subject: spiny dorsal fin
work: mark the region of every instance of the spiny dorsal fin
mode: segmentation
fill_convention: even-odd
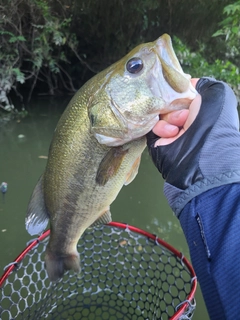
[[[118,171],[125,156],[128,152],[128,150],[124,150],[122,146],[120,147],[115,147],[111,148],[102,160],[99,166],[96,177],[96,183],[102,186],[104,186],[110,178],[114,176],[117,172]]]
[[[42,183],[43,177],[41,176],[38,182],[33,191],[28,207],[27,214],[25,220],[25,225],[27,230],[30,235],[40,234],[44,231],[47,226],[49,218],[45,205],[43,192]]]
[[[109,210],[104,213],[96,220],[95,221],[90,227],[93,227],[98,225],[107,224],[112,221],[111,214]]]

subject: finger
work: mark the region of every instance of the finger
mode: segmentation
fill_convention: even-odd
[[[181,127],[185,123],[187,118],[189,114],[189,110],[185,109],[182,110],[174,111],[167,114],[161,115],[161,120],[164,120],[169,123],[176,126]]]
[[[201,95],[198,94],[195,99],[194,99],[190,105],[189,110],[189,115],[183,127],[186,131],[188,129],[195,119],[200,109],[201,104],[202,100]]]
[[[184,132],[185,134],[185,129],[183,128],[177,132],[179,133],[173,137],[166,138],[168,137],[161,138],[156,141],[154,145],[155,147],[160,146],[168,145],[169,144],[173,142],[179,138]]]
[[[167,145],[173,142],[186,132],[187,128],[188,129],[195,119],[200,109],[201,103],[202,100],[200,95],[196,95],[198,96],[194,99],[189,108],[189,112],[188,110],[182,110],[184,111],[188,111],[188,117],[186,121],[183,125],[183,129],[182,127],[179,131],[179,127],[177,131],[172,130],[174,129],[168,130],[171,129],[165,126],[166,123],[168,123],[164,120],[160,120],[154,128],[155,130],[155,134],[159,135],[159,131],[162,134],[160,139],[155,142],[155,147]],[[171,116],[169,112],[168,116]],[[175,131],[177,133],[174,135]]]
[[[191,83],[194,87],[195,88],[197,83],[200,78],[193,78],[189,81],[191,81]]]
[[[153,129],[153,132],[160,137],[165,138],[169,138],[173,137],[177,135],[179,131],[179,127],[182,127],[186,121],[187,118],[189,113],[189,110],[181,110],[179,111],[175,111],[167,114],[163,116],[165,120],[160,120],[155,126]]]
[[[152,131],[157,135],[160,137],[167,138],[176,136],[178,134],[179,130],[178,126],[173,125],[164,120],[160,120],[155,126]]]
[[[175,138],[161,138],[155,142],[154,147],[167,145],[175,141],[177,139]]]

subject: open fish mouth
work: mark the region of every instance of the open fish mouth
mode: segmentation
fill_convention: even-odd
[[[192,77],[188,74],[184,73],[180,64],[173,49],[171,39],[166,33],[156,41],[156,46],[159,52],[158,57],[161,63],[162,68],[162,72],[165,79],[172,88],[172,89],[178,93],[182,93],[186,92],[189,88],[189,82]]]
[[[196,97],[197,92],[190,82],[191,76],[188,74],[184,73],[182,68],[179,62],[172,46],[172,42],[170,36],[166,34],[164,34],[155,41],[152,49],[156,54],[158,58],[153,71],[151,83],[152,92],[156,95],[160,95],[166,103],[167,105],[174,101],[182,98],[186,99],[187,94],[187,99],[192,100]]]
[[[173,49],[170,35],[164,34],[155,41],[141,45],[131,52],[123,62],[125,66],[122,76],[115,87],[108,81],[105,88],[105,92],[109,99],[109,108],[103,116],[102,110],[99,106],[91,108],[92,122],[92,131],[99,143],[112,147],[121,145],[144,136],[152,129],[159,119],[159,115],[173,111],[188,108],[192,100],[196,97],[197,93],[195,89],[190,82],[191,76],[184,73]],[[107,114],[110,120],[107,124]]]

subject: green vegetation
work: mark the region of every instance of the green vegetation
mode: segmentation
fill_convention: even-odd
[[[216,59],[212,62],[208,62],[208,59],[204,57],[204,46],[200,47],[197,52],[192,52],[184,45],[180,39],[174,37],[173,40],[175,50],[181,64],[185,72],[191,74],[192,77],[207,76],[213,77],[220,80],[227,82],[231,86],[235,92],[240,101],[240,77],[238,65],[233,58],[233,63],[228,57],[227,51],[226,53],[226,58]]]
[[[53,95],[59,86],[58,82],[62,82],[63,87],[65,86],[67,90],[75,92],[71,78],[64,64],[68,63],[66,56],[70,46],[74,48],[74,34],[69,34],[71,19],[65,16],[64,12],[59,12],[51,13],[51,3],[43,0],[28,0],[24,1],[12,0],[5,0],[1,7],[2,12],[2,18],[0,21],[0,34],[2,39],[0,46],[1,75],[0,84],[1,89],[0,102],[5,110],[10,111],[15,109],[9,98],[8,93],[14,90],[19,98],[23,100],[21,85],[27,82],[27,102],[31,97],[34,88],[42,82],[45,88],[47,87],[48,93]],[[67,77],[68,82],[64,81]]]
[[[166,31],[172,36],[175,50],[185,71],[196,77],[204,75],[213,76],[229,83],[234,89],[238,96],[240,95],[240,77],[239,73],[240,57],[239,45],[240,39],[240,1],[176,0],[78,0],[0,0],[0,107],[6,111],[16,112],[14,105],[16,98],[21,101],[23,107],[31,98],[32,94],[50,94],[73,93],[89,78],[95,73],[117,60],[138,43],[153,40]]]

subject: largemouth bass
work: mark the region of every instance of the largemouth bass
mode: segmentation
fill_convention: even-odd
[[[196,92],[190,82],[190,76],[184,73],[173,50],[170,37],[165,34],[154,42],[139,45],[123,58],[88,81],[73,97],[58,123],[51,143],[46,169],[36,185],[29,203],[26,219],[26,229],[31,234],[41,234],[47,226],[49,219],[51,232],[45,255],[46,268],[50,280],[55,281],[62,277],[65,270],[72,269],[76,272],[80,272],[80,259],[76,247],[79,239],[88,226],[107,223],[111,222],[110,206],[123,186],[129,184],[137,175],[141,155],[146,145],[145,135],[152,129],[159,119],[159,114],[188,107],[192,99],[196,97]]]

